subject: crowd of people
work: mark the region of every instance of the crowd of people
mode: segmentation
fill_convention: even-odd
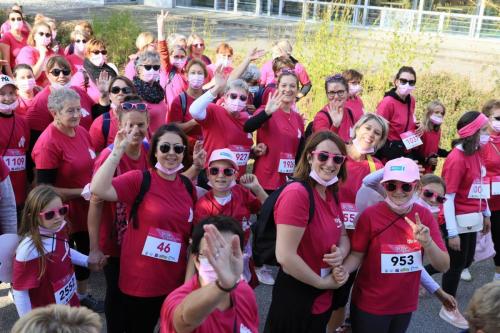
[[[351,332],[405,333],[425,289],[443,304],[438,316],[452,325],[471,332],[500,332],[500,98],[489,100],[480,111],[464,111],[456,125],[457,135],[450,152],[440,148],[441,130],[447,106],[437,100],[429,104],[422,119],[416,118],[414,92],[418,76],[411,66],[402,66],[395,75],[392,88],[381,98],[376,110],[365,110],[362,98],[363,74],[352,68],[325,78],[326,104],[308,123],[296,104],[314,88],[303,64],[293,56],[293,45],[287,40],[276,41],[270,58],[260,69],[253,63],[265,56],[264,50],[252,49],[240,64],[233,64],[234,49],[225,42],[217,46],[215,63],[204,53],[208,46],[200,35],[163,34],[168,12],[157,15],[157,36],[145,31],[136,37],[137,50],[123,70],[108,61],[106,43],[95,37],[89,22],[76,23],[68,46],[58,43],[56,20],[39,14],[29,25],[20,6],[15,5],[0,29],[0,150],[0,234],[17,234],[12,255],[2,257],[8,264],[0,266],[1,278],[11,283],[15,305],[21,318],[12,332],[40,332],[43,325],[66,325],[73,332],[100,331],[100,325],[90,312],[71,310],[81,305],[105,314],[107,332],[240,332],[259,332],[259,318],[254,290],[260,283],[274,286],[264,332]],[[464,318],[455,299],[462,276],[474,261],[494,257],[496,281],[478,290]],[[104,270],[106,293],[102,301],[89,294],[88,280],[92,271]],[[435,174],[439,158],[444,158],[441,176]],[[431,276],[443,272],[441,287]],[[278,265],[276,277],[270,264]]]

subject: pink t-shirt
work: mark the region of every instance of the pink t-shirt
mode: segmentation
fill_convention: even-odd
[[[16,110],[16,114],[26,120],[28,109],[33,103],[36,95],[39,91],[38,89],[34,89],[34,97],[31,99],[25,99],[18,95],[18,101],[19,105],[17,109]]]
[[[204,320],[202,324],[192,331],[192,333],[212,333],[233,332],[236,326],[236,332],[247,333],[257,333],[259,325],[257,306],[255,295],[252,289],[246,282],[242,280],[231,294],[232,302],[233,306],[224,311],[216,309]],[[173,323],[174,314],[176,309],[190,293],[200,288],[198,280],[197,274],[171,293],[164,302],[161,310],[160,321],[160,333],[176,333]]]
[[[82,69],[83,69],[83,62],[84,60],[77,55],[75,54],[70,54],[72,55],[67,55],[66,58],[70,64],[72,68],[72,73],[75,74]]]
[[[24,34],[22,34],[22,38],[20,41],[15,38],[10,32],[6,32],[5,34],[4,32],[2,39],[0,39],[0,42],[9,45],[10,49],[10,65],[12,69],[15,67],[16,63],[16,59],[19,53],[23,47],[27,46],[28,33]]]
[[[482,160],[486,168],[488,177],[493,181],[493,177],[500,177],[500,154],[498,153],[500,150],[500,143],[496,143],[490,140],[486,145],[482,146],[481,150],[481,154]],[[491,195],[491,199],[489,201],[489,207],[491,211],[500,211],[500,195],[496,195]]]
[[[72,76],[71,81],[71,86],[74,86],[79,88],[86,92],[96,105],[99,101],[100,95],[100,93],[95,83],[89,76],[87,82],[85,82],[85,76],[82,70],[79,70]]]
[[[262,66],[261,71],[261,75],[260,84],[264,86],[272,83],[276,83],[276,79],[272,68],[272,64],[273,60],[269,60]],[[305,85],[311,82],[306,70],[304,66],[300,63],[296,63],[294,69],[295,73],[298,77],[301,84]]]
[[[91,137],[92,145],[96,153],[100,152],[109,145],[114,143],[114,140],[119,127],[119,122],[116,116],[114,111],[110,110],[109,113],[110,117],[109,122],[109,127],[108,136],[106,142],[103,133],[103,126],[104,118],[102,114],[94,120],[90,128],[89,133]]]
[[[170,80],[170,73],[162,70],[167,76],[167,82],[165,86],[166,99],[168,107],[169,108],[177,96],[188,88],[188,84],[186,79],[183,73],[176,71],[172,78]]]
[[[36,48],[29,45],[22,48],[16,58],[16,64],[27,64],[31,66],[35,65],[39,58],[39,52]],[[37,85],[43,87],[48,86],[49,82],[44,71],[40,75],[36,81]],[[52,50],[49,50],[46,55],[45,62],[46,63],[50,56],[54,54]]]
[[[327,113],[328,111],[328,105],[326,105],[321,111],[316,114],[313,121],[313,131],[315,132],[323,130],[330,130],[337,134],[345,143],[350,142],[352,137],[354,133],[354,126],[356,122],[360,119],[363,113],[359,113],[344,107],[343,116],[340,124],[337,128],[330,124]]]
[[[150,119],[149,128],[150,132],[153,133],[160,127],[165,124],[165,120],[168,108],[167,104],[163,98],[159,103],[154,104],[146,101],[144,101],[147,105]]]
[[[346,100],[345,105],[345,107],[351,109],[355,114],[359,114],[363,115],[365,112],[364,108],[364,104],[361,98],[362,97],[356,96],[354,97],[350,97]]]
[[[378,104],[376,113],[388,121],[389,125],[389,131],[387,140],[393,141],[397,141],[401,140],[400,135],[406,131],[414,130],[416,129],[415,108],[415,99],[412,95],[409,113],[407,104],[403,103],[391,96],[385,96],[382,101]]]

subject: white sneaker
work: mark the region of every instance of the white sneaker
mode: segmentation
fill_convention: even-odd
[[[450,311],[446,310],[443,306],[441,309],[439,313],[439,315],[443,320],[456,327],[462,329],[468,329],[469,327],[468,323],[467,321],[459,311],[460,310],[456,309],[454,311]]]
[[[469,269],[467,268],[465,268],[461,273],[460,279],[468,282],[472,281],[472,276]]]
[[[263,267],[257,268],[255,269],[256,273],[257,276],[260,283],[268,285],[274,285],[275,281],[274,277],[273,277],[269,268],[265,265],[261,266]]]

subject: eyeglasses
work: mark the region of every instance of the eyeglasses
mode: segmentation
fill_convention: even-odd
[[[446,197],[445,197],[434,192],[430,190],[426,189],[424,189],[423,193],[424,197],[429,198],[427,199],[435,198],[438,203],[443,204],[447,200]]]
[[[182,154],[185,150],[186,148],[187,147],[181,144],[176,144],[164,143],[159,146],[159,150],[163,153],[165,154],[168,153],[173,149],[173,151],[177,154]]]
[[[43,211],[45,212],[41,212],[38,214],[46,220],[52,220],[54,217],[55,219],[56,214],[59,216],[64,216],[68,213],[69,209],[69,207],[67,204],[63,205],[63,206],[49,210]]]
[[[146,69],[144,70],[150,71],[152,69],[156,71],[158,71],[160,69],[160,65],[141,65]]]
[[[414,188],[416,184],[414,183],[405,183],[401,182],[397,183],[392,181],[388,181],[388,182],[381,183],[387,192],[393,192],[397,190],[395,189],[399,189],[407,193],[411,192]]]
[[[63,114],[70,115],[78,115],[82,113],[81,108],[74,108],[70,109],[64,110]]]
[[[202,48],[206,45],[203,43],[196,43],[198,44],[193,44],[194,47],[198,48]]]
[[[332,97],[336,96],[340,97],[344,97],[345,93],[346,95],[346,90],[340,90],[338,91],[329,91],[327,92],[327,96]]]
[[[245,95],[239,95],[235,93],[230,93],[229,95],[230,99],[234,99],[233,100],[240,98],[239,99],[244,102],[248,100],[246,99],[249,98]]]
[[[110,89],[110,92],[114,94],[118,94],[120,91],[125,94],[130,94],[132,91],[133,90],[129,87],[121,87],[115,86]]]
[[[415,86],[416,82],[416,80],[409,80],[400,78],[399,81],[404,85],[408,83],[409,83],[410,86]]]
[[[85,43],[83,44],[87,43],[87,40],[83,39],[78,39],[74,41],[77,43]]]
[[[53,36],[49,33],[38,32],[39,37],[40,36],[44,36],[48,38]]]
[[[91,52],[95,55],[101,54],[104,55],[107,55],[108,51],[107,53],[107,50],[96,50]]]
[[[345,160],[346,156],[339,154],[332,154],[327,152],[321,151],[312,151],[313,156],[315,154],[319,162],[325,162],[329,160],[331,158],[335,164],[341,165]]]
[[[24,20],[20,17],[16,17],[18,18],[12,18],[9,20],[13,22],[17,21],[21,21]]]
[[[71,74],[71,70],[67,69],[59,69],[55,68],[57,69],[52,69],[49,73],[56,77],[60,76],[61,72],[64,76],[67,76]]]
[[[497,121],[500,121],[500,116],[496,117],[492,117]]]
[[[138,103],[124,102],[126,103],[122,103],[121,106],[124,111],[136,110],[142,112],[146,111],[147,109],[147,104],[143,103]],[[117,88],[119,87],[115,87],[113,88]]]
[[[228,177],[233,176],[236,172],[236,170],[232,168],[226,168],[210,167],[209,170],[209,174],[213,176],[216,176],[222,173],[223,175]]]

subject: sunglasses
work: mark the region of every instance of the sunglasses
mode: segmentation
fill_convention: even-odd
[[[239,95],[235,93],[230,93],[229,95],[230,99],[234,99],[233,100],[240,98],[239,99],[244,102],[248,100],[246,99],[249,98],[245,95]]]
[[[447,200],[446,199],[445,197],[434,192],[430,190],[426,189],[423,192],[424,197],[429,198],[427,199],[435,198],[436,202],[440,203],[441,204],[445,204],[443,203]]]
[[[150,71],[152,69],[156,71],[158,71],[160,69],[160,65],[141,65],[146,69],[144,70]]]
[[[110,89],[110,92],[114,94],[118,94],[120,91],[125,94],[130,94],[132,91],[133,90],[129,87],[121,87],[115,86]]]
[[[61,73],[65,76],[67,76],[71,74],[71,70],[67,69],[54,69],[49,72],[49,73],[56,77],[58,77]]]
[[[143,112],[147,110],[147,104],[143,103],[138,103],[124,102],[126,103],[122,103],[121,106],[124,111],[136,110],[137,111]],[[119,87],[115,87],[113,88],[117,88]],[[114,93],[113,90],[112,92]],[[122,89],[124,89],[123,87]]]
[[[193,46],[195,46],[197,48],[202,48],[206,45],[203,43],[199,43],[197,44],[193,44]]]
[[[220,174],[221,173],[225,176],[229,176],[227,177],[233,176],[236,172],[236,170],[232,168],[226,168],[210,167],[209,170],[209,174],[213,176],[216,176]]]
[[[409,80],[400,78],[399,81],[404,85],[408,83],[409,83],[410,86],[415,86],[416,82],[416,80]]]
[[[69,207],[67,204],[63,205],[63,206],[49,210],[43,211],[45,212],[41,212],[38,214],[46,220],[52,220],[54,217],[55,219],[56,214],[59,216],[64,216],[68,213],[69,209]]]
[[[185,146],[181,144],[176,144],[164,143],[159,146],[159,150],[163,153],[165,154],[170,152],[173,147],[173,149],[174,153],[178,154],[182,154],[185,150],[186,148]]]
[[[496,117],[492,117],[497,121],[500,121],[500,116]]]
[[[107,55],[108,51],[107,53],[107,50],[96,50],[91,52],[95,55],[101,54],[104,55]]]
[[[20,17],[16,17],[18,18],[12,18],[9,20],[13,22],[18,21],[22,21],[22,18]]]
[[[78,39],[74,42],[79,43],[87,43],[87,40],[83,39]]]
[[[407,193],[412,192],[416,184],[414,183],[398,183],[390,181],[389,181],[387,182],[382,183],[383,186],[387,192],[393,192],[397,189],[399,189]]]
[[[334,163],[339,165],[343,163],[345,161],[346,157],[346,156],[339,154],[332,154],[327,152],[321,151],[311,151],[314,156],[315,154],[319,162],[325,162],[329,160],[330,158],[332,159]]]
[[[53,36],[49,33],[38,32],[39,37],[40,36],[44,36],[48,38]]]

